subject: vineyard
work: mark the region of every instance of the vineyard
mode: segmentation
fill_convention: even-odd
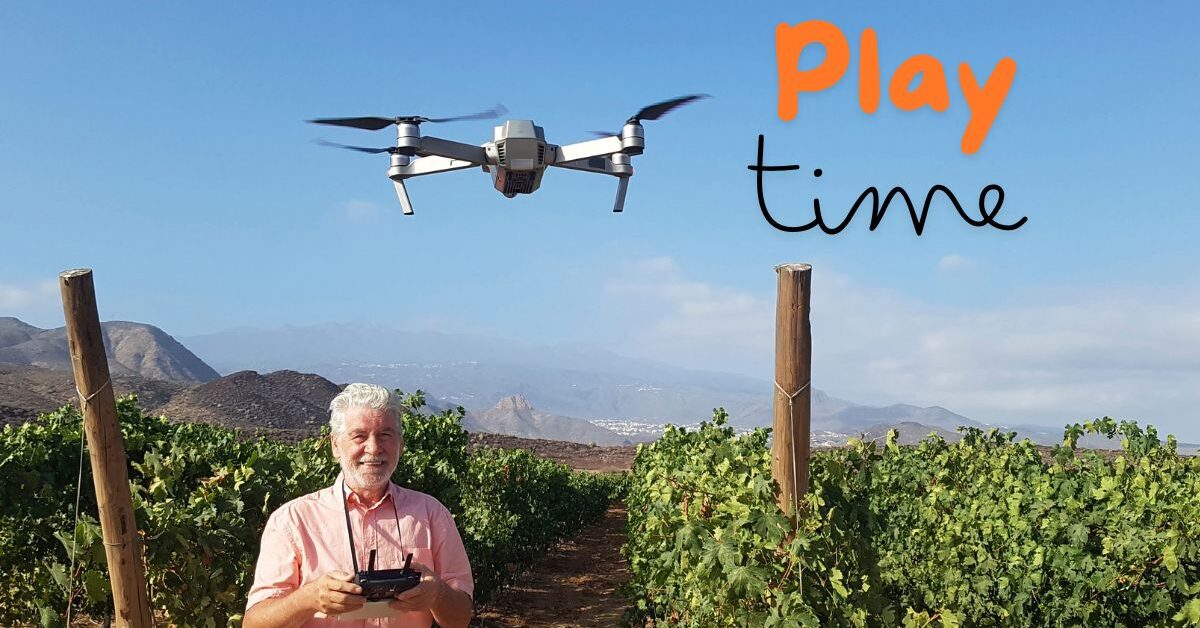
[[[623,495],[628,507],[629,623],[681,626],[980,626],[1053,625],[1128,626],[1200,624],[1200,458],[1177,456],[1173,438],[1161,443],[1154,429],[1102,419],[1067,428],[1062,445],[1048,451],[994,430],[965,429],[957,444],[933,436],[911,448],[897,445],[894,431],[885,443],[856,442],[846,448],[819,452],[811,459],[811,487],[802,510],[790,517],[777,508],[766,428],[738,437],[721,412],[694,432],[670,427],[658,442],[640,448],[631,476],[577,473],[522,450],[481,449],[469,454],[458,411],[404,417],[406,447],[395,480],[436,496],[454,513],[474,568],[477,601],[483,602],[546,549],[600,518],[612,500]],[[271,511],[291,498],[327,486],[338,471],[325,437],[292,444],[252,438],[211,425],[177,424],[142,413],[133,398],[118,402],[153,609],[172,626],[213,626],[239,623],[263,524]],[[99,525],[86,513],[71,534],[82,429],[76,410],[67,407],[0,434],[0,585],[0,623],[62,624],[66,606],[101,618],[111,607]],[[1123,451],[1105,456],[1075,447],[1085,433],[1121,438]],[[85,464],[82,513],[96,512]],[[414,408],[424,405],[419,392],[407,399]]]
[[[145,567],[153,610],[173,626],[213,626],[239,623],[250,584],[260,536],[268,514],[288,500],[331,484],[338,471],[326,436],[291,444],[241,437],[237,432],[212,425],[170,423],[164,417],[145,416],[131,396],[117,402],[121,428],[129,460],[129,474],[138,526],[145,550]],[[623,476],[578,473],[520,450],[481,449],[469,455],[459,410],[428,416],[408,413],[403,417],[406,447],[394,479],[404,486],[434,495],[454,514],[474,569],[477,602],[486,600],[521,567],[558,540],[599,519],[626,480]],[[73,530],[82,430],[78,411],[68,406],[19,427],[6,427],[0,434],[0,590],[0,623],[39,622],[46,627],[63,624],[67,606],[99,618],[112,611],[100,526],[94,515],[83,514]],[[84,462],[81,513],[96,513],[88,465]],[[407,397],[408,406],[420,409],[425,401],[420,393]]]
[[[1200,460],[1177,456],[1173,438],[1161,444],[1154,430],[1105,418],[1068,428],[1062,444],[1045,455],[1028,441],[1014,442],[1013,435],[967,428],[958,444],[931,437],[915,447],[898,447],[893,432],[884,446],[859,442],[848,448],[818,453],[811,461],[811,490],[795,524],[776,507],[765,428],[738,438],[721,412],[695,432],[670,428],[661,440],[639,452],[628,496],[629,540],[625,550],[632,572],[633,620],[688,626],[875,626],[1021,626],[1044,625],[1134,626],[1200,624]],[[1076,449],[1077,439],[1086,432],[1121,437],[1124,451],[1112,460]]]

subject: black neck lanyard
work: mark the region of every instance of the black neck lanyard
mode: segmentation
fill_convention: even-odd
[[[348,507],[345,480],[341,482],[341,492],[344,510],[353,568],[356,575],[359,571],[356,555],[356,548],[353,541],[351,522]],[[396,505],[396,498],[392,496],[392,503],[397,529],[397,540],[402,539],[401,534],[398,511]],[[369,556],[368,572],[373,572],[374,568],[376,549],[371,549]],[[391,496],[390,484],[384,498]]]

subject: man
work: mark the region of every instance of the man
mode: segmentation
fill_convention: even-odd
[[[333,486],[289,502],[273,513],[267,522],[243,624],[244,628],[346,626],[428,627],[435,621],[444,628],[467,627],[472,613],[473,580],[464,547],[449,511],[431,496],[397,486],[389,481],[403,451],[402,415],[404,410],[399,397],[384,387],[352,383],[330,403],[331,446],[342,470]],[[422,572],[421,583],[387,603],[395,616],[352,621],[338,619],[338,615],[362,609],[366,599],[353,580],[350,540],[347,532],[347,510],[359,569],[366,570],[371,551],[376,550],[375,569],[402,568],[406,554],[413,553],[412,569]]]

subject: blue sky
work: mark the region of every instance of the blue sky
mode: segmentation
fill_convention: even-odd
[[[982,421],[1057,423],[1107,414],[1153,422],[1186,438],[1200,439],[1200,282],[1197,278],[1197,143],[1195,6],[1189,3],[1020,5],[752,3],[731,12],[726,3],[419,5],[357,2],[320,5],[280,3],[151,6],[31,3],[0,7],[0,117],[0,311],[46,327],[62,325],[55,278],[65,267],[94,267],[102,318],[149,321],[180,337],[233,327],[349,321],[490,334],[547,343],[585,342],[688,366],[770,377],[776,263],[814,264],[814,384],[856,402],[939,404]],[[646,125],[647,153],[637,160],[624,215],[612,215],[613,178],[551,170],[535,195],[506,200],[492,189],[487,174],[471,170],[409,181],[416,217],[401,216],[386,174],[387,158],[322,148],[313,139],[385,147],[393,135],[304,125],[312,117],[415,114],[446,117],[505,103],[512,118],[532,118],[556,144],[586,139],[590,129],[615,128],[642,105],[697,91],[714,95]],[[998,182],[1007,193],[1001,219],[1030,218],[1016,233],[969,227],[945,203],[934,205],[923,237],[894,209],[874,233],[861,215],[840,235],[776,232],[758,213],[752,163],[759,133],[766,135],[766,161],[802,164],[802,172],[768,175],[766,195],[777,219],[802,224],[813,194],[838,218],[865,187],[901,185],[918,198],[933,184],[947,184],[969,208],[983,185]],[[833,21],[851,42],[851,68],[833,89],[801,96],[798,118],[785,124],[776,115],[775,25],[812,19]],[[932,54],[947,68],[948,111],[898,111],[884,96],[877,114],[857,108],[858,37],[867,26],[877,32],[883,81],[912,54]],[[954,68],[964,61],[983,77],[1006,55],[1017,61],[1017,77],[981,151],[965,156],[958,146],[969,115]],[[476,144],[491,139],[489,121],[425,126],[427,133]],[[820,62],[813,48],[800,65]]]

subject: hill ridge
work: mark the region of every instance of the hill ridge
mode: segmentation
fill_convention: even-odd
[[[153,379],[189,383],[202,383],[218,378],[218,373],[181,343],[158,327],[144,323],[119,321],[101,322],[102,337],[109,360],[109,370],[114,375],[136,375]],[[0,363],[27,365],[56,370],[71,371],[72,367],[66,328],[41,329],[13,317],[0,317]]]

